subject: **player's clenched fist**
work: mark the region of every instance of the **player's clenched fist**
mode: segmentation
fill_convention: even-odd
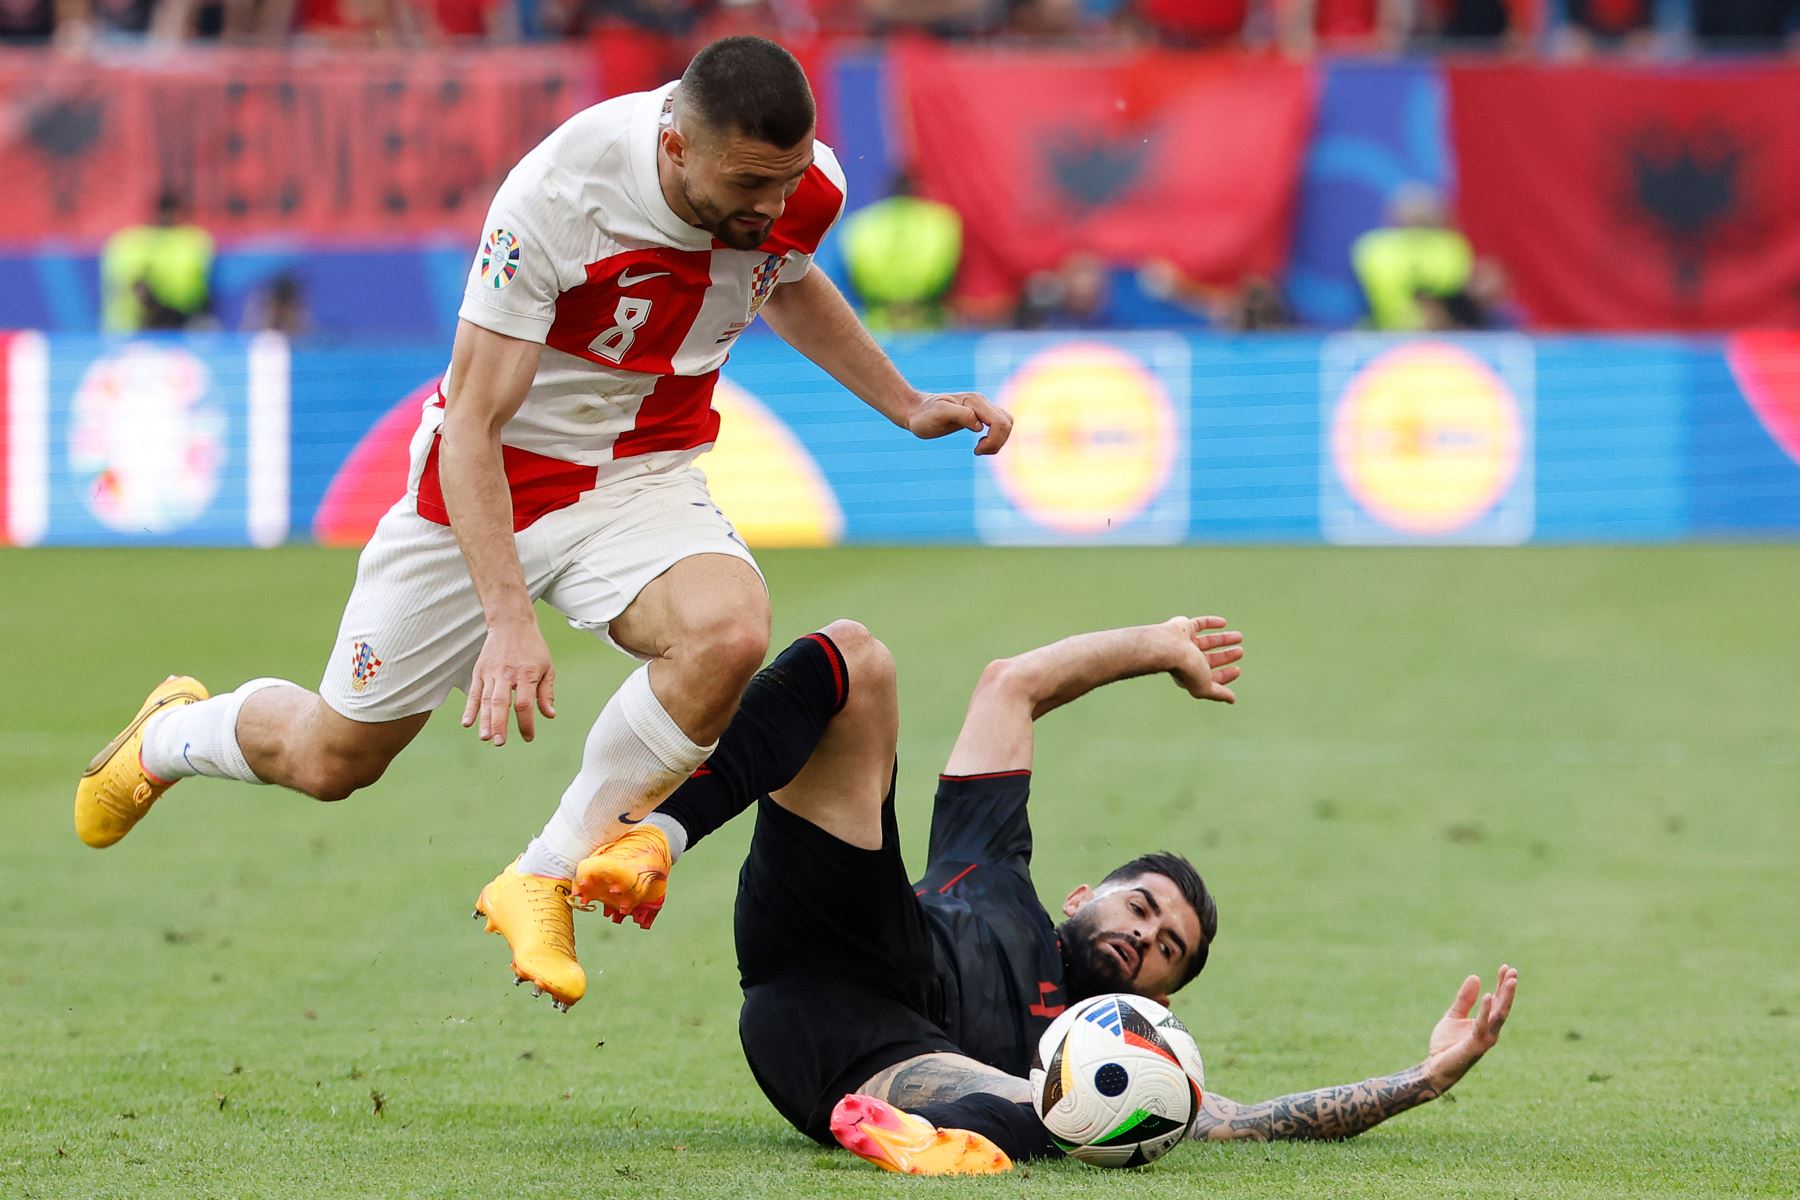
[[[935,439],[963,429],[983,433],[974,451],[977,455],[990,455],[998,452],[1009,438],[1013,425],[1013,417],[1008,411],[993,404],[980,394],[968,393],[922,395],[907,424],[913,434],[922,439]]]
[[[534,703],[545,718],[554,719],[554,669],[547,645],[534,619],[526,623],[498,625],[490,627],[471,677],[462,725],[467,728],[478,723],[480,739],[504,746],[511,714],[516,712],[520,733],[527,742],[535,739]]]

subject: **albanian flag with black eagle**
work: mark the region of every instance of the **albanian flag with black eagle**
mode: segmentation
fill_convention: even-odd
[[[1154,52],[1093,55],[976,51],[914,43],[895,55],[895,74],[921,194],[956,207],[964,221],[965,252],[958,285],[960,294],[977,301],[1012,294],[1035,271],[1054,268],[1075,252],[1093,253],[1117,265],[1165,259],[1199,281],[1229,286],[1249,274],[1278,276],[1286,265],[1297,184],[1311,126],[1314,97],[1313,75],[1304,67],[1237,53]]]
[[[1561,68],[1473,66],[1448,70],[1452,137],[1458,163],[1458,217],[1479,254],[1499,260],[1532,324],[1548,328],[1693,331],[1800,326],[1800,67],[1724,64],[1670,68],[1587,66]]]

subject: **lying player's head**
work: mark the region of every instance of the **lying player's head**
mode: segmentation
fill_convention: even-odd
[[[701,227],[734,249],[751,250],[761,246],[812,161],[816,111],[810,86],[798,61],[779,45],[758,37],[740,36],[722,39],[703,48],[689,64],[676,91],[673,126],[663,133],[663,154],[676,170],[683,196]]]
[[[1161,1001],[1197,976],[1204,966],[1217,929],[1217,908],[1200,875],[1186,858],[1167,852],[1139,856],[1108,874],[1098,887],[1079,886],[1064,901],[1065,920],[1057,929],[1065,969],[1064,990],[1071,1001],[1109,992],[1130,992]]]

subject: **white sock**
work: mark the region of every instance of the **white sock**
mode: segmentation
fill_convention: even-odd
[[[299,686],[283,679],[261,678],[247,682],[234,691],[202,702],[166,709],[152,717],[144,726],[141,760],[145,772],[167,782],[196,775],[262,784],[250,767],[238,743],[235,728],[244,703],[253,693],[272,686]]]
[[[687,831],[681,823],[672,817],[658,812],[653,812],[643,820],[642,825],[657,828],[664,832],[669,847],[671,862],[677,861],[685,851],[688,837]]]
[[[570,879],[579,860],[626,832],[630,824],[646,819],[717,747],[694,744],[666,711],[651,688],[647,665],[632,674],[607,703],[586,739],[581,770],[565,792],[553,817],[528,847],[519,866],[520,872]]]

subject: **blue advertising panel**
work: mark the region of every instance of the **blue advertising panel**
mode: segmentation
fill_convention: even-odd
[[[23,544],[96,545],[273,545],[288,534],[288,366],[285,342],[275,337],[169,336],[131,338],[67,337],[43,340],[41,387],[9,390],[9,426],[29,433],[31,441],[9,444],[8,519],[13,541]]]
[[[975,457],[969,433],[920,442],[849,393],[766,331],[743,338],[713,399],[722,421],[718,445],[700,459],[718,502],[754,546],[872,543],[1054,544],[1211,542],[1468,543],[1668,541],[1692,537],[1800,535],[1800,335],[1745,335],[1735,339],[1127,334],[948,334],[890,338],[886,347],[909,381],[932,392],[980,389],[1016,414],[1014,440],[999,457]],[[445,364],[441,342],[294,350],[274,336],[117,339],[20,336],[0,346],[0,419],[5,425],[4,526],[15,544],[267,544],[288,537],[358,545],[406,487],[408,440]]]

